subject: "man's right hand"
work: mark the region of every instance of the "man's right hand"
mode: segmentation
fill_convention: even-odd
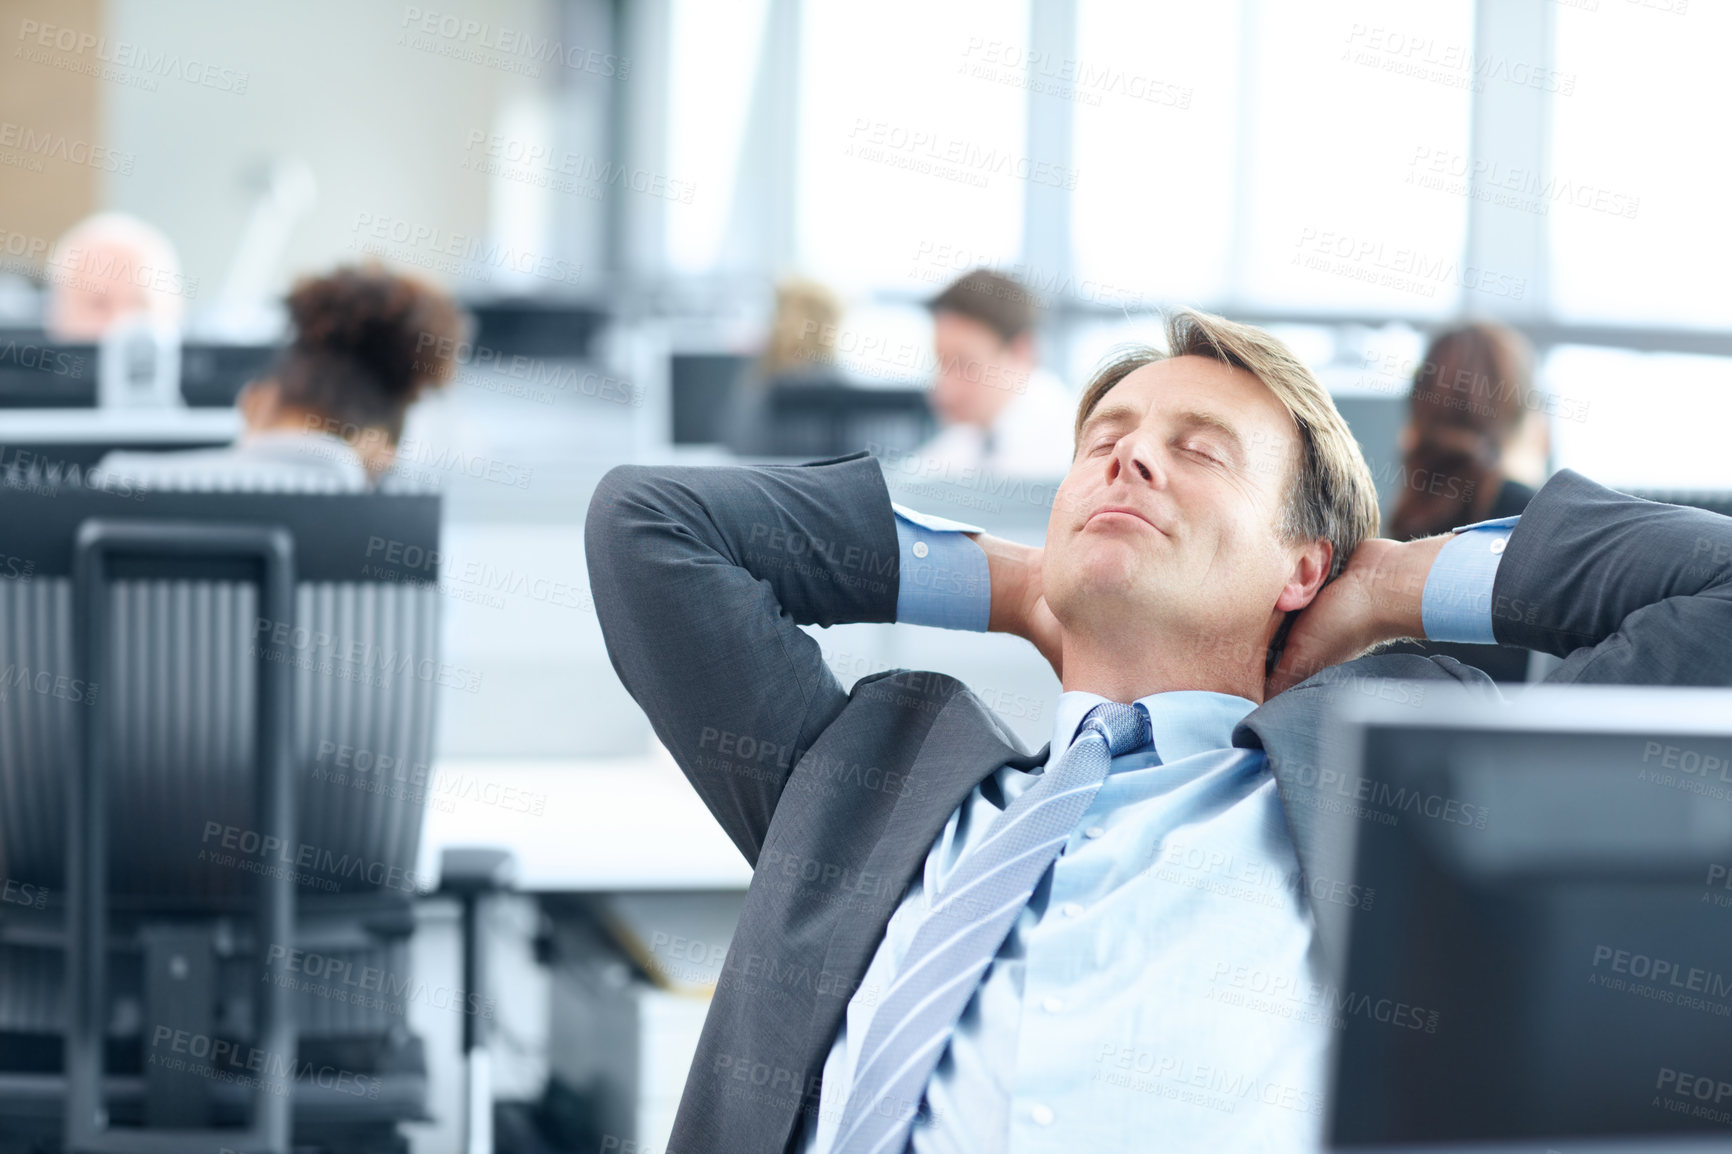
[[[1056,674],[1062,678],[1062,652],[1061,629],[1046,600],[1042,583],[1043,548],[1019,544],[985,534],[969,534],[983,549],[988,561],[991,595],[988,631],[1010,633],[1030,641],[1050,664]]]

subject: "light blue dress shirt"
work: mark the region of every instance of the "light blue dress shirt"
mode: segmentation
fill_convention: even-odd
[[[1231,747],[1231,730],[1257,706],[1245,698],[1205,691],[1170,691],[1139,700],[1151,718],[1152,745],[1116,757],[1103,786],[1018,918],[967,1007],[925,1090],[928,1109],[909,1139],[916,1154],[1138,1149],[1312,1151],[1320,1147],[1331,999],[1314,968],[1314,923],[1273,777],[1263,752]],[[889,987],[934,895],[999,813],[1038,777],[1007,765],[980,783],[951,817],[929,852],[921,875],[895,911],[826,1058],[818,1111],[807,1114],[802,1152],[829,1154],[846,1102],[856,1057],[878,1003],[869,993]],[[962,532],[978,530],[896,507],[903,566],[899,621],[984,630],[990,596],[984,553]],[[1421,610],[1428,636],[1437,640],[1491,639],[1491,584],[1514,518],[1470,527],[1441,550],[1428,577]],[[1059,697],[1049,760],[1067,750],[1083,715],[1104,698],[1074,690]]]

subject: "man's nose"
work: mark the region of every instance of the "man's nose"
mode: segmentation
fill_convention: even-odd
[[[1142,482],[1157,488],[1165,487],[1167,481],[1164,464],[1145,438],[1134,435],[1122,436],[1115,446],[1109,469],[1108,482],[1115,482],[1123,478],[1133,483]]]

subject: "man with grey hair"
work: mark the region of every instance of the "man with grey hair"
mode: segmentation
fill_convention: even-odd
[[[173,245],[161,231],[134,216],[118,212],[104,212],[85,218],[61,237],[50,254],[44,274],[50,286],[44,326],[53,339],[74,342],[94,342],[117,323],[141,314],[172,328],[179,326],[187,289]]]
[[[1170,319],[1166,347],[1116,358],[1082,391],[1072,464],[1055,499],[1043,548],[1022,546],[892,505],[877,464],[863,455],[792,468],[617,468],[597,487],[585,532],[593,597],[615,671],[755,874],[689,1077],[669,1149],[857,1154],[978,1150],[1313,1150],[1319,1145],[1332,991],[1324,968],[1342,957],[1354,910],[1317,913],[1348,879],[1331,875],[1319,767],[1329,703],[1379,677],[1413,694],[1438,681],[1492,687],[1486,676],[1451,659],[1363,653],[1394,637],[1521,645],[1567,657],[1551,681],[1720,685],[1732,680],[1732,520],[1624,497],[1566,470],[1551,479],[1522,516],[1406,543],[1378,539],[1375,491],[1354,439],[1317,378],[1269,333],[1199,313]],[[1004,631],[1032,640],[1062,678],[1050,747],[1030,753],[964,684],[939,674],[893,670],[842,688],[802,626],[874,621]],[[1385,988],[1355,993],[1402,1011],[1392,1030],[1425,1025],[1392,973]]]

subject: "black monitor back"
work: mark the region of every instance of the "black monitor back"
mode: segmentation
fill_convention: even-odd
[[[1340,818],[1330,840],[1354,843],[1352,881],[1377,893],[1374,907],[1351,912],[1351,926],[1329,1122],[1333,1148],[1398,1147],[1406,1143],[1725,1133],[1732,1111],[1732,691],[1541,687],[1529,688],[1512,705],[1428,689],[1421,706],[1363,703],[1347,728],[1344,749],[1350,796],[1382,799],[1401,812],[1396,824]],[[1379,997],[1415,1010],[1396,1018],[1374,1013]]]
[[[301,843],[313,847],[300,884],[306,893],[415,892],[414,869],[428,795],[439,689],[475,675],[452,670],[439,659],[439,498],[432,494],[103,491],[74,487],[0,489],[0,787],[13,802],[0,808],[0,870],[57,893],[65,886],[66,777],[72,770],[87,713],[100,702],[108,719],[112,750],[110,883],[117,899],[165,895],[221,908],[247,891],[248,871],[261,866],[225,843],[251,822],[252,684],[259,660],[281,662],[293,670],[292,774],[297,784]],[[294,613],[288,622],[260,618],[249,582],[155,576],[116,581],[109,604],[115,684],[83,685],[74,651],[72,558],[79,527],[91,520],[280,525],[293,538],[295,553]]]
[[[591,304],[523,298],[502,298],[497,300],[468,302],[466,306],[477,323],[473,346],[503,355],[561,359],[582,359],[588,356],[595,337],[608,319],[605,311]]]
[[[670,359],[671,441],[677,445],[718,444],[728,441],[733,431],[730,426],[742,398],[755,358],[737,353],[674,353]]]
[[[823,458],[843,455],[871,447],[880,452],[907,452],[917,447],[936,432],[936,422],[924,387],[863,387],[838,377],[772,380],[765,408],[771,452],[777,456]]]
[[[0,331],[0,408],[95,408],[97,401],[98,357],[95,344],[50,341],[41,331],[23,330]]]
[[[224,408],[232,406],[244,385],[267,375],[281,349],[275,345],[188,343],[182,346],[180,354],[181,394],[187,406],[195,408]]]

